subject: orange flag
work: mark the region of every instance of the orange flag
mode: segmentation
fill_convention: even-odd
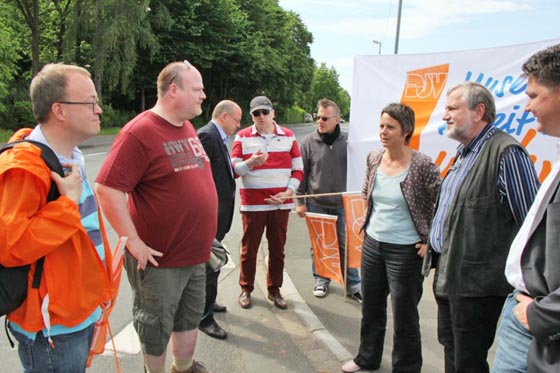
[[[342,195],[345,216],[346,234],[346,248],[348,263],[348,267],[353,268],[360,268],[361,264],[361,255],[364,234],[359,232],[364,223],[367,204],[366,200],[362,198],[361,194],[351,193]]]
[[[305,219],[307,224],[308,229],[313,252],[313,259],[316,271],[318,275],[335,281],[342,284],[343,282],[341,271],[338,240],[336,228],[337,216],[313,213],[306,213]]]
[[[118,294],[124,259],[124,252],[127,240],[127,237],[120,237],[120,238],[115,248],[112,253],[112,259],[111,263],[107,263],[109,273],[111,277],[111,283],[112,287],[111,292],[111,299],[106,303],[102,305],[102,315],[95,325],[90,351],[86,365],[89,368],[95,355],[103,353],[108,332],[112,341],[113,338],[109,322],[109,317],[115,305]],[[115,351],[115,360],[117,373],[121,371],[119,362]]]

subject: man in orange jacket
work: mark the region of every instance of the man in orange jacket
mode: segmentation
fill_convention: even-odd
[[[7,267],[31,264],[27,297],[21,306],[8,315],[10,331],[18,342],[18,353],[25,372],[39,368],[45,372],[81,372],[85,370],[95,323],[101,315],[100,305],[110,298],[110,281],[104,263],[111,260],[104,231],[99,219],[99,214],[93,191],[86,177],[83,154],[76,146],[99,132],[101,108],[98,104],[96,91],[88,71],[80,67],[61,64],[48,64],[32,80],[30,90],[34,116],[39,124],[33,129],[19,130],[10,141],[26,138],[46,144],[54,151],[66,172],[65,178],[50,171],[40,156],[40,149],[29,143],[22,143],[3,153],[0,158],[0,263]],[[38,290],[31,287],[36,260],[45,256],[42,278]],[[47,203],[46,198],[52,181],[57,185],[61,197]]]

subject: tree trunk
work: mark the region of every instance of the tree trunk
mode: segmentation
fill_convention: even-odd
[[[33,0],[33,6],[32,29],[32,76],[35,76],[39,71],[40,40],[39,19],[39,0]]]
[[[96,16],[95,25],[95,36],[94,40],[95,44],[95,55],[94,78],[94,82],[98,97],[102,97],[102,86],[104,71],[104,67],[106,56],[105,57],[104,26],[104,22],[103,7],[102,0],[96,0],[96,5],[95,12]]]

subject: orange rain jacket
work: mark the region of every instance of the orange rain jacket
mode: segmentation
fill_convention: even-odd
[[[49,312],[51,325],[59,324],[69,328],[82,322],[99,306],[111,298],[110,275],[83,226],[77,204],[65,196],[60,196],[57,200],[46,203],[46,198],[50,187],[51,179],[50,170],[40,157],[40,148],[28,143],[22,143],[0,155],[0,262],[5,266],[17,266],[32,264],[28,276],[28,291],[27,298],[21,306],[8,315],[8,319],[18,324],[24,329],[31,332],[39,331],[46,327],[41,314],[41,307],[44,297],[49,294]],[[39,289],[31,289],[36,260],[45,255],[44,268]],[[99,210],[100,227],[104,242],[105,260],[111,264],[111,255]],[[9,142],[21,139],[30,133],[30,129],[19,130]]]

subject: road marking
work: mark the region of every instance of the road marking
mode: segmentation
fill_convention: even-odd
[[[90,153],[84,155],[87,157],[94,156],[105,155],[108,153],[106,152],[100,152],[96,153]]]
[[[130,354],[139,354],[141,350],[141,346],[136,332],[134,329],[132,322],[119,333],[114,337],[115,349],[117,353]],[[108,341],[105,346],[105,350],[103,355],[113,355],[113,345],[111,341]]]
[[[353,356],[329,331],[319,319],[300,294],[285,268],[283,274],[283,279],[282,292],[284,296],[291,304],[294,312],[315,337],[317,339],[331,351],[340,362],[350,360]],[[266,267],[268,263],[268,255],[264,255],[264,261]],[[259,282],[258,285],[264,293],[266,290],[261,287]]]

